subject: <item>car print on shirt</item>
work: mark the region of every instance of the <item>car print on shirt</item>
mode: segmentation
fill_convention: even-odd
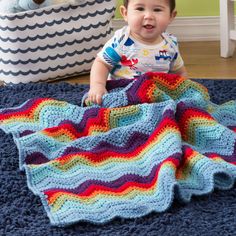
[[[167,59],[171,60],[171,57],[166,50],[161,50],[160,49],[159,54],[158,56],[155,56],[155,59],[158,61],[162,59],[165,60],[169,60]]]

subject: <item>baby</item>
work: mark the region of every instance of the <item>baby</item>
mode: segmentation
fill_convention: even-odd
[[[88,93],[88,101],[94,103],[101,104],[103,95],[107,93],[106,88],[106,83],[107,79],[131,78],[135,78],[149,71],[180,74],[182,76],[187,77],[187,73],[184,64],[183,60],[179,52],[176,37],[165,32],[168,26],[173,20],[177,13],[175,9],[175,0],[124,0],[124,4],[120,8],[120,12],[127,24],[128,25],[115,32],[114,36],[105,44],[103,48],[98,54],[92,66],[90,76],[90,89]]]

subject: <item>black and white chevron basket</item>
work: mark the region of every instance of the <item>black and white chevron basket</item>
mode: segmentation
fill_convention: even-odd
[[[66,4],[56,5],[32,11],[28,11],[15,14],[0,15],[0,81],[4,81],[5,84],[11,84],[33,82],[45,80],[53,80],[77,75],[86,73],[90,71],[91,65],[97,53],[108,39],[112,33],[111,20],[114,14],[116,4],[116,0],[81,0],[76,5]]]

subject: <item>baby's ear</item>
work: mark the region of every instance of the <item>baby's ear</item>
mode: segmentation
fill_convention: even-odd
[[[174,9],[171,13],[170,19],[170,23],[174,20],[177,15],[177,11],[175,10]]]
[[[174,19],[177,15],[177,11],[175,10],[173,10],[171,14],[172,18]]]
[[[123,5],[121,5],[120,8],[120,13],[125,21],[127,21],[127,10],[125,6]]]

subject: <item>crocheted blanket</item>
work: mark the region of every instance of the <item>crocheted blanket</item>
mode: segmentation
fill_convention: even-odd
[[[199,84],[176,75],[172,75],[156,73],[147,73],[138,79],[128,80],[108,81],[107,88],[109,93],[105,95],[101,107],[96,105],[89,107],[76,106],[63,101],[47,98],[31,99],[17,107],[0,110],[0,128],[6,132],[12,134],[19,151],[20,168],[25,170],[29,188],[40,197],[52,224],[62,226],[81,221],[88,221],[96,223],[102,223],[112,219],[117,216],[130,218],[142,216],[152,211],[163,212],[171,206],[174,198],[186,203],[190,201],[193,195],[201,195],[212,192],[214,188],[223,189],[228,189],[232,187],[235,181],[236,173],[236,101],[232,101],[219,105],[211,102],[206,88]]]

